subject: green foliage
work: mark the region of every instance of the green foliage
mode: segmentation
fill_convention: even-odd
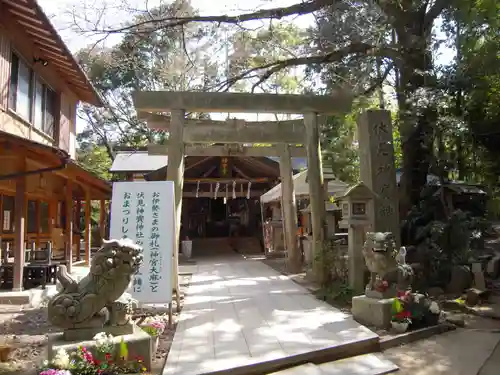
[[[259,29],[256,31],[241,30],[234,33],[231,37],[231,41],[233,50],[229,57],[229,73],[231,77],[237,77],[252,69],[271,63],[278,60],[283,60],[294,57],[302,52],[307,41],[307,36],[306,31],[291,23],[281,22],[268,29]],[[300,75],[294,67],[282,69],[267,80],[257,86],[264,92],[277,93],[299,93],[303,90],[300,86]],[[239,81],[234,84],[233,89],[237,91],[246,91],[251,88],[250,84],[257,83],[254,79],[249,81]]]
[[[128,351],[128,347],[123,338],[122,338],[119,345],[119,358],[120,358],[124,360],[128,360],[128,355],[129,355]]]
[[[321,130],[321,140],[323,152],[323,160],[325,169],[331,169],[334,175],[339,179],[347,183],[355,183],[359,178],[359,160],[358,151],[355,147],[355,136],[356,126],[354,114],[350,114],[343,117],[328,117]]]
[[[339,282],[343,284],[348,284],[348,269],[346,260],[347,258],[342,254],[340,245],[336,243],[334,239],[329,239],[323,241],[320,251],[314,253],[314,261],[313,265],[318,265],[317,269],[312,270],[317,273],[318,280],[323,287],[326,287],[333,282]]]
[[[443,125],[443,132],[448,133],[445,147],[446,151],[450,150],[448,160],[452,167],[458,171],[458,178],[484,183],[493,188],[498,182],[498,175],[500,171],[499,159],[500,153],[497,145],[500,140],[497,125],[500,120],[500,112],[498,104],[500,97],[500,68],[498,62],[500,58],[500,6],[497,0],[472,1],[456,0],[453,7],[446,13],[443,28],[457,50],[457,58],[450,66],[443,69],[442,84],[447,95],[443,103],[440,119],[447,121]]]
[[[319,273],[320,289],[316,292],[317,297],[333,305],[339,305],[342,307],[350,304],[353,296],[353,290],[349,287],[348,280],[348,269],[347,258],[343,252],[341,247],[333,240],[325,240],[319,253],[314,254],[314,261],[317,267],[314,271]]]
[[[394,298],[393,301],[391,308],[392,314],[394,315],[399,313],[403,311],[404,309],[403,305],[399,299],[398,298]]]
[[[104,146],[94,145],[96,146],[87,146],[86,148],[80,147],[77,151],[77,162],[89,171],[106,180],[109,180],[111,176],[109,172],[110,166],[111,168],[112,161]]]
[[[394,148],[395,166],[397,168],[401,168],[402,164],[402,149],[401,138],[400,134],[399,129],[397,126],[393,126],[393,144]],[[397,123],[397,111],[392,111],[391,114],[392,119],[392,123],[396,125]]]
[[[468,264],[478,248],[482,248],[482,241],[489,226],[483,217],[475,217],[471,213],[460,210],[456,210],[448,214],[443,206],[439,195],[435,186],[430,186],[423,191],[419,204],[412,209],[403,223],[403,240],[405,244],[414,246],[418,261],[423,263],[425,271],[421,281],[427,285],[418,285],[422,287],[436,285],[442,285],[447,281],[452,267],[456,265]]]
[[[329,303],[333,305],[337,304],[341,306],[345,306],[350,304],[353,296],[353,292],[351,288],[346,284],[339,281],[335,281],[326,286],[319,289],[316,293],[316,297]]]

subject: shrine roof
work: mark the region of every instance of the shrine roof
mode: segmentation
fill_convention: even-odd
[[[116,155],[110,170],[111,173],[118,173],[122,172],[133,173],[146,173],[158,170],[166,166],[168,162],[168,157],[163,155],[149,155],[147,151],[118,151]]]
[[[292,169],[296,172],[306,169],[307,169],[307,158],[297,157],[293,157],[291,158],[292,162]],[[279,163],[279,157],[267,157],[270,159]]]
[[[151,155],[145,150],[129,150],[118,151],[110,169],[110,173],[147,173],[156,171],[167,166],[168,162],[168,157],[164,155]],[[292,169],[296,172],[307,168],[307,158],[293,157],[292,160]],[[274,162],[279,163],[279,157],[266,157]]]

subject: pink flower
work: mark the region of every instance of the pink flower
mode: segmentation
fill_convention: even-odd
[[[90,352],[84,352],[83,357],[85,361],[92,364],[93,362],[94,364],[94,359],[92,353]]]
[[[152,324],[151,322],[151,327],[152,327],[159,330],[163,330],[165,327],[165,325],[161,322],[153,322]]]
[[[63,370],[50,369],[43,371],[39,374],[42,375],[71,375],[71,372],[68,370]]]

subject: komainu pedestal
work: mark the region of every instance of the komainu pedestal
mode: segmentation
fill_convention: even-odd
[[[371,274],[370,280],[365,290],[365,295],[353,297],[352,302],[352,312],[354,319],[365,325],[370,325],[382,328],[386,328],[390,326],[390,322],[392,318],[392,302],[398,290],[407,290],[410,286],[413,275],[413,271],[411,267],[405,263],[405,253],[404,248],[397,250],[393,234],[390,232],[380,233],[382,232],[374,233],[370,232],[366,234],[366,239],[363,249],[363,254],[367,267]]]

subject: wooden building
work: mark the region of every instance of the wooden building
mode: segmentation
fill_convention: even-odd
[[[13,273],[13,290],[21,290],[31,261],[32,251],[52,248],[51,259],[65,261],[71,271],[72,262],[80,257],[80,236],[85,244],[85,261],[89,263],[91,243],[91,200],[101,200],[100,233],[104,236],[105,201],[111,198],[111,185],[84,169],[75,161],[76,147],[76,118],[77,104],[81,101],[98,106],[102,105],[101,100],[82,70],[35,0],[0,0],[0,240],[2,252],[2,283]],[[82,209],[84,213],[83,228],[79,228]]]
[[[279,164],[275,158],[264,157],[186,156],[185,160],[181,228],[181,239],[189,238],[194,241],[194,252],[200,255],[200,247],[209,242],[214,243],[213,239],[219,239],[218,245],[225,246],[224,239],[237,250],[238,243],[245,239],[245,246],[251,246],[249,239],[253,239],[253,247],[263,251],[259,243],[262,239],[262,217],[259,200],[262,195],[279,182],[280,175]],[[166,156],[148,154],[146,150],[134,151],[122,151],[118,152],[110,172],[114,173],[122,180],[136,181],[140,180],[155,181],[165,180],[168,161]],[[298,160],[297,165],[302,164]]]

